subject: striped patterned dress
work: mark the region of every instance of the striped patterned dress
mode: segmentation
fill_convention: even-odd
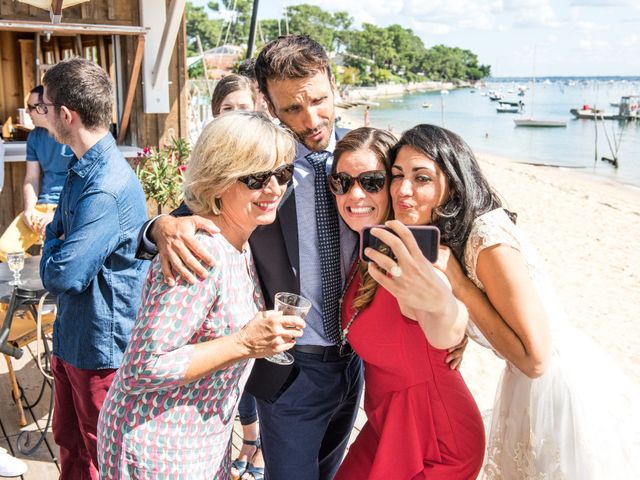
[[[112,480],[123,479],[225,479],[229,478],[232,428],[238,402],[253,361],[241,361],[189,384],[180,385],[191,361],[195,344],[231,334],[246,325],[263,306],[259,285],[249,248],[240,253],[221,235],[210,236],[199,234],[200,241],[207,245],[216,261],[207,278],[191,286],[179,277],[174,287],[166,286],[157,257],[151,266],[142,295],[142,302],[122,366],[117,373],[101,411],[98,427],[98,451],[101,478]]]

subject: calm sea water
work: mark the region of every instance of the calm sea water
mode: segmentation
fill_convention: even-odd
[[[610,111],[617,111],[617,107],[610,107],[609,102],[618,102],[622,95],[640,94],[640,77],[620,79],[585,78],[569,79],[536,79],[533,112],[534,118],[567,120],[567,128],[516,128],[513,120],[521,116],[528,117],[531,113],[531,81],[526,79],[493,79],[483,90],[460,89],[443,96],[439,93],[422,93],[377,100],[381,105],[370,109],[371,122],[377,126],[392,126],[397,133],[419,123],[443,125],[461,135],[475,151],[500,155],[517,161],[564,166],[611,178],[624,183],[640,186],[640,121],[626,122],[610,121],[598,122],[597,161],[594,160],[596,151],[595,121],[574,119],[569,110],[587,104]],[[525,104],[525,114],[496,113],[497,103],[480,94],[491,89],[502,91],[508,99],[521,99]],[[614,142],[621,142],[618,153],[619,169],[599,159],[603,156],[613,157],[604,130],[605,126],[613,149]],[[530,87],[523,98],[516,96],[518,84]],[[433,104],[429,110],[421,106],[426,102]]]

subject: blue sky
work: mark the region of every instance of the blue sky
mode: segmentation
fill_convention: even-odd
[[[481,63],[492,65],[493,76],[531,76],[536,48],[535,63],[536,74],[541,76],[564,75],[586,76],[597,75],[640,75],[640,0],[367,0],[363,1],[349,0],[261,0],[259,6],[259,19],[281,18],[284,6],[304,3],[315,4],[328,11],[345,10],[354,18],[356,27],[363,22],[384,26],[396,23],[411,29],[421,37],[427,47],[439,44],[469,49],[477,54]],[[206,5],[207,0],[191,0],[195,5]]]

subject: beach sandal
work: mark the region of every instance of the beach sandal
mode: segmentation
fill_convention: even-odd
[[[237,459],[232,462],[231,468],[235,468],[238,473],[237,475],[231,474],[232,480],[238,480],[242,477],[245,472],[247,472],[249,467],[252,466],[250,462]],[[260,449],[259,440],[245,440],[243,439],[242,443],[246,445],[255,446]]]
[[[256,467],[252,464],[250,462],[246,471],[245,470],[244,479],[242,480],[260,480],[264,480],[264,467]],[[251,477],[247,479],[247,474]]]

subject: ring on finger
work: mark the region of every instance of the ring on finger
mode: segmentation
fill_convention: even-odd
[[[399,265],[395,264],[394,266],[390,268],[388,272],[392,278],[399,278],[402,274],[402,269]]]

